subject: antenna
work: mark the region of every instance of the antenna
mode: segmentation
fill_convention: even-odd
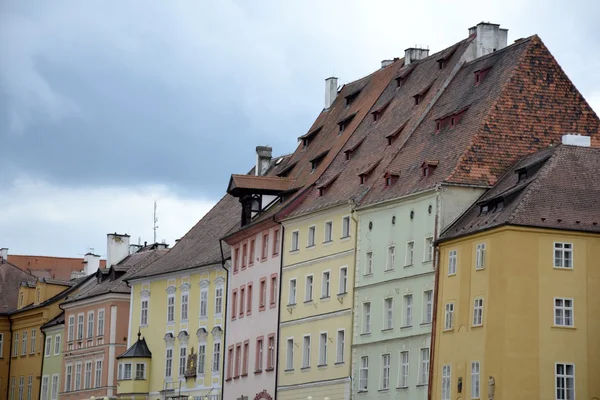
[[[154,239],[153,243],[157,243],[157,229],[159,228],[157,224],[158,220],[157,215],[157,203],[158,202],[154,201],[154,205],[153,224]]]

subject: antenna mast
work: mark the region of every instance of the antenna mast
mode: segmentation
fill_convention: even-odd
[[[158,222],[157,213],[157,203],[158,202],[154,201],[154,205],[153,224],[154,239],[153,243],[157,243],[157,231],[158,227],[157,222]]]

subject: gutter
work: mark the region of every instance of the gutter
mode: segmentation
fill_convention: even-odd
[[[427,399],[432,400],[432,389],[435,355],[435,345],[437,325],[437,310],[439,282],[439,272],[440,268],[439,263],[440,257],[439,246],[434,246],[434,258],[433,262],[434,270],[434,292],[432,312],[432,325],[430,349],[430,358],[428,378]],[[436,187],[436,210],[434,230],[434,243],[436,243],[439,232],[439,216],[441,207],[440,198],[440,189],[442,185],[438,184]]]
[[[226,298],[225,299],[224,304],[224,318],[223,327],[224,337],[222,341],[222,346],[221,352],[223,355],[223,362],[221,370],[221,399],[224,399],[225,387],[225,361],[227,357],[226,345],[227,343],[227,332],[228,316],[227,309],[228,311],[229,294],[222,297]],[[230,281],[229,270],[225,266],[225,261],[223,249],[223,240],[219,238],[219,243],[221,255],[221,268],[226,272],[227,291],[229,291],[230,285]]]
[[[281,297],[283,284],[282,283],[283,255],[285,231],[285,226],[274,218],[275,221],[281,225],[281,236],[279,253],[280,255],[279,282],[278,306],[277,321],[277,328],[275,350],[274,358],[275,378],[275,386],[273,396],[275,400],[277,397],[277,391],[279,379],[279,361],[280,339],[281,321],[282,303],[282,299]]]

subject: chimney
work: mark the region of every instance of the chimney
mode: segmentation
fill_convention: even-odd
[[[8,248],[0,248],[0,258],[3,260],[7,261],[8,253]]]
[[[107,254],[106,267],[109,268],[109,267],[117,264],[129,255],[129,248],[130,236],[126,234],[121,234],[114,233],[110,234],[107,234]]]
[[[566,134],[562,136],[562,144],[567,145],[585,147],[591,147],[591,138],[588,136],[583,136],[579,134]]]
[[[272,148],[268,146],[257,146],[256,149],[257,158],[255,172],[255,176],[262,176],[266,174],[270,166],[272,155]]]
[[[337,91],[338,79],[337,77],[330,77],[325,80],[326,83],[325,88],[325,109],[328,109],[333,103],[334,102],[337,95]]]
[[[382,69],[392,64],[393,64],[394,60],[389,60],[389,59],[387,60],[382,60],[381,63],[381,67]]]
[[[83,272],[85,273],[85,277],[95,273],[98,269],[100,265],[100,256],[94,254],[90,252],[88,252],[84,257],[84,267]]]
[[[421,48],[413,47],[405,50],[405,52],[404,65],[408,65],[415,61],[417,61],[425,58],[429,56],[429,49],[427,48]]]
[[[499,24],[481,22],[473,27],[469,28],[469,36],[475,34],[476,38],[472,42],[470,47],[474,47],[471,52],[471,59],[467,61],[481,57],[501,49],[507,46],[508,29],[501,29]]]

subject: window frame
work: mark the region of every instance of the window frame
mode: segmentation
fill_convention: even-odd
[[[302,360],[301,369],[309,369],[311,366],[311,353],[312,341],[311,334],[304,334],[303,336],[302,347]]]
[[[367,251],[365,255],[365,271],[363,275],[368,276],[373,274],[373,263],[374,255],[373,251]]]
[[[556,400],[561,400],[569,398],[567,394],[568,387],[567,383],[569,379],[572,380],[572,395],[571,399],[576,399],[576,365],[573,363],[559,362],[555,362],[554,372],[555,378],[554,380],[555,384],[555,388],[554,392]],[[563,394],[559,396],[559,390],[558,383],[559,379],[563,379],[563,384],[562,388]],[[572,367],[572,375],[568,375],[567,368],[568,366]],[[563,373],[559,374],[558,370],[559,366],[563,366]]]
[[[316,237],[316,225],[312,225],[308,227],[307,239],[307,243],[306,248],[311,248],[315,247]]]
[[[319,334],[319,346],[318,363],[317,367],[322,367],[327,366],[328,362],[328,344],[329,336],[327,331],[320,331]]]
[[[103,308],[98,310],[97,319],[97,328],[96,326],[97,332],[97,336],[101,336],[102,337],[104,336],[104,332],[105,324],[104,325],[105,319],[105,309]]]
[[[332,242],[333,242],[333,231],[334,229],[333,220],[329,220],[324,222],[324,231],[323,244],[328,244]]]
[[[448,255],[448,276],[455,276],[457,271],[457,250],[449,250]]]
[[[434,254],[433,236],[429,236],[424,239],[423,261],[423,263],[426,263],[433,262]]]
[[[147,298],[144,298],[140,299],[140,326],[144,327],[148,325],[148,313],[149,299]]]
[[[167,320],[166,321],[167,325],[173,325],[175,322],[175,294],[171,294],[167,296],[167,309],[166,316]],[[172,299],[173,304],[169,304]]]
[[[389,390],[390,386],[390,382],[391,358],[391,353],[385,353],[381,355],[381,372],[380,391]]]
[[[286,358],[285,371],[293,371],[294,369],[294,339],[293,337],[290,337],[286,338]]]
[[[395,245],[389,245],[388,248],[386,263],[385,272],[394,271],[395,269],[395,260],[396,254],[395,249]]]
[[[409,267],[414,265],[414,244],[415,242],[411,240],[406,243],[405,265],[405,267]]]
[[[290,250],[290,252],[298,252],[299,250],[299,242],[300,238],[299,231],[298,229],[291,231]]]
[[[331,292],[331,271],[329,268],[328,270],[322,271],[321,299],[325,299],[330,298]]]
[[[351,231],[350,224],[351,224],[349,215],[346,215],[342,217],[342,222],[341,239],[346,239],[350,237],[351,237]]]
[[[562,327],[573,328],[574,326],[574,299],[570,298],[554,297],[553,302],[553,306],[554,316],[553,320],[554,322],[554,326],[558,327]],[[562,323],[558,323],[557,317],[557,311],[562,311],[561,319],[562,317]],[[570,324],[566,323],[567,316],[566,315],[567,311],[570,311]],[[562,301],[562,305],[557,307],[557,301]],[[570,302],[570,306],[567,306],[566,303],[568,301]]]
[[[420,364],[419,385],[428,385],[429,377],[429,368],[431,360],[430,347],[425,347],[420,349]],[[424,354],[425,350],[427,353],[427,359],[424,358]]]
[[[53,336],[52,335],[48,335],[46,336],[44,354],[44,358],[47,358],[51,356],[52,354],[53,341],[52,340]],[[48,347],[48,342],[50,342],[50,344]]]
[[[297,279],[298,278],[294,277],[288,280],[288,305],[296,305],[297,303]],[[292,284],[293,281],[293,286]]]
[[[472,361],[471,364],[470,380],[471,386],[470,391],[471,399],[480,399],[481,393],[481,366],[479,361]],[[476,370],[477,370],[475,373],[475,366],[477,367]]]
[[[403,350],[399,352],[399,369],[398,388],[408,388],[408,384],[410,375],[410,350]],[[404,356],[406,354],[406,361],[405,363]]]
[[[392,296],[388,296],[383,299],[383,325],[382,330],[385,331],[394,329],[393,306],[394,300]]]
[[[475,270],[477,271],[484,270],[486,267],[486,256],[487,248],[486,243],[480,243],[476,244],[476,261]]]
[[[433,301],[434,303],[433,289],[428,289],[423,291],[423,309],[422,324],[432,324],[433,320]]]
[[[414,301],[414,297],[412,293],[408,293],[403,295],[403,323],[402,328],[413,326],[413,315]]]
[[[485,304],[483,296],[476,296],[473,301],[473,312],[472,327],[479,327],[483,326],[484,314],[484,304]]]
[[[349,266],[345,265],[340,267],[340,271],[338,283],[338,295],[342,295],[347,293],[348,277],[348,267]],[[341,290],[343,287],[343,291]]]
[[[451,391],[452,383],[452,376],[451,365],[446,364],[442,366],[442,373],[441,396],[441,400],[451,400],[451,396],[452,390]]]
[[[336,359],[335,364],[341,364],[345,362],[345,351],[346,339],[345,330],[346,329],[342,328],[337,330],[336,337]],[[340,335],[341,333],[341,338],[342,340],[340,342]]]
[[[305,303],[310,302],[314,300],[314,274],[309,274],[305,275],[305,292],[304,301]],[[308,281],[310,277],[310,286],[309,285]],[[310,287],[310,290],[310,294],[309,291],[309,287]]]
[[[359,373],[359,387],[358,392],[368,392],[368,380],[369,376],[368,372],[369,364],[369,356],[360,356]]]
[[[553,268],[561,270],[574,270],[574,246],[572,242],[558,242],[554,241],[553,244]],[[568,258],[565,258],[565,254],[570,254],[570,266],[565,266],[565,261]],[[557,265],[557,259],[556,255],[557,250],[561,252],[560,265]],[[565,246],[570,246],[569,248],[565,248]],[[557,248],[560,244],[561,247]]]
[[[362,335],[366,335],[371,334],[372,325],[371,314],[371,303],[370,301],[366,301],[362,303],[363,312],[362,314],[361,333]]]
[[[444,312],[444,331],[449,331],[453,330],[453,324],[455,307],[455,303],[454,301],[450,301],[445,303]]]

